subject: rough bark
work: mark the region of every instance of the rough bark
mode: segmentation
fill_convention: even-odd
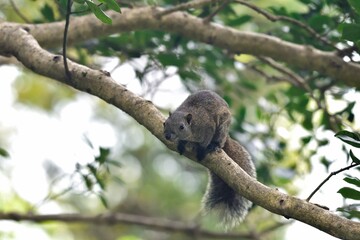
[[[15,25],[0,24],[0,54],[5,54],[10,56],[14,56],[26,67],[37,73],[56,80],[80,90],[96,96],[126,112],[142,125],[144,126],[166,145],[173,150],[175,146],[164,140],[162,132],[162,124],[165,118],[152,103],[141,98],[132,93],[125,88],[114,81],[108,73],[92,69],[69,61],[69,66],[72,76],[72,81],[67,81],[61,57],[48,52],[40,47],[36,40],[25,30]],[[293,218],[308,224],[341,239],[360,239],[360,223],[349,220],[302,200],[289,196],[278,191],[265,186],[249,176],[222,151],[214,153],[208,155],[202,164],[219,176],[238,192],[256,204],[274,213],[282,215],[288,218]],[[193,155],[186,153],[189,158],[194,159]]]
[[[69,33],[69,43],[75,43],[116,33],[147,29],[152,30],[157,30],[179,34],[190,39],[206,43],[229,51],[233,53],[240,53],[270,57],[275,60],[295,66],[301,69],[317,71],[332,78],[339,80],[351,87],[360,87],[360,79],[357,77],[360,73],[360,68],[359,64],[348,62],[337,56],[336,52],[327,52],[316,49],[310,46],[305,46],[296,44],[282,40],[276,37],[258,33],[239,31],[228,27],[210,23],[205,23],[202,19],[183,12],[174,12],[158,18],[160,12],[165,10],[161,8],[146,7],[131,9],[123,9],[121,14],[114,12],[107,12],[113,21],[113,25],[106,25],[102,23],[92,15],[72,18]],[[32,24],[24,25],[44,48],[61,46],[62,40],[62,34],[64,27],[64,22],[54,22],[56,23],[36,24]]]

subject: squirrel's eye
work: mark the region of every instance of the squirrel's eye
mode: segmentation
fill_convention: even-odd
[[[179,127],[180,130],[183,130],[184,128],[183,124],[182,126],[181,124]]]

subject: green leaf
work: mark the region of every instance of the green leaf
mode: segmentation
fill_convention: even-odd
[[[322,157],[320,162],[324,165],[327,171],[328,171],[330,166],[332,163],[332,162],[328,160],[324,157]]]
[[[108,148],[106,148],[100,147],[100,155],[95,158],[95,161],[100,163],[101,164],[102,164],[107,161],[107,159],[110,153],[110,149]]]
[[[350,177],[345,177],[343,180],[358,187],[360,187],[360,179],[356,178],[357,177],[352,177],[348,176]]]
[[[350,219],[355,218],[360,219],[360,212],[356,210],[355,210],[350,206],[347,207],[337,208],[337,211],[343,212],[345,217]]]
[[[91,179],[86,175],[82,175],[84,174],[81,175],[85,182],[85,184],[88,190],[91,191],[93,187],[93,183]]]
[[[5,157],[6,157],[6,158],[10,156],[8,152],[4,149],[0,147],[0,156]]]
[[[360,164],[360,159],[358,159],[353,153],[351,149],[350,152],[350,156],[354,163],[356,163]]]
[[[359,133],[346,131],[346,129],[335,134],[335,137],[339,138],[341,140],[346,143],[351,145],[357,148],[360,148],[360,137]]]
[[[341,188],[338,192],[339,193],[345,198],[357,200],[360,200],[360,192],[354,189],[347,187],[343,187],[345,188]]]
[[[176,66],[180,68],[184,66],[185,61],[175,54],[171,53],[159,53],[157,56],[157,58],[162,65],[165,66]]]
[[[116,1],[112,0],[104,0],[105,4],[111,9],[117,12],[121,13],[121,10],[119,6]]]
[[[99,20],[106,24],[112,24],[112,21],[110,17],[98,6],[91,1],[90,0],[86,0],[86,3],[90,9],[95,15]]]
[[[97,173],[97,169],[92,165],[91,164],[87,164],[87,167],[94,177],[96,177]]]
[[[247,15],[243,15],[243,16],[238,17],[234,19],[228,21],[227,24],[227,25],[232,26],[239,26],[248,22],[251,20],[252,20],[252,16]]]
[[[121,168],[122,167],[122,163],[119,162],[115,160],[108,160],[105,162],[116,167]]]
[[[41,9],[40,11],[47,21],[52,22],[56,21],[55,20],[53,9],[46,3]]]
[[[105,208],[108,208],[108,203],[106,197],[102,194],[98,194],[98,196],[102,203]]]
[[[67,5],[67,0],[58,0],[58,3],[62,9],[66,9]]]
[[[349,3],[355,11],[359,14],[360,14],[360,1],[358,0],[348,0]]]
[[[179,72],[178,73],[182,80],[183,79],[191,79],[193,81],[200,81],[201,79],[201,77],[196,71],[192,70],[188,70],[182,69],[184,70],[179,70]]]
[[[360,24],[346,23],[344,23],[340,25],[340,27],[342,34],[342,38],[350,41],[357,42],[359,39],[360,41]]]

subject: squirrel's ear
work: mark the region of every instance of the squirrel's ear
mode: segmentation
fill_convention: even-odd
[[[190,113],[186,115],[186,120],[188,124],[190,124],[192,119],[192,113],[191,115]]]
[[[169,111],[169,117],[173,114],[171,113],[173,112]]]

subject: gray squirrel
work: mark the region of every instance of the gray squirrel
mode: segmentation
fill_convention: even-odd
[[[229,131],[231,120],[231,113],[227,103],[218,95],[214,92],[207,90],[202,90],[192,94],[172,113],[170,113],[168,118],[164,123],[164,135],[166,139],[172,142],[177,142],[177,149],[180,154],[184,153],[187,147],[196,152],[196,157],[200,161],[209,153],[221,148],[245,171],[252,177],[256,177],[255,167],[248,152],[236,141],[229,136]],[[219,177],[210,171],[210,178],[207,190],[203,198],[203,211],[206,213],[212,210],[217,211],[221,218],[223,225],[227,228],[231,228],[243,220],[252,204],[250,201],[238,194],[231,188]]]

